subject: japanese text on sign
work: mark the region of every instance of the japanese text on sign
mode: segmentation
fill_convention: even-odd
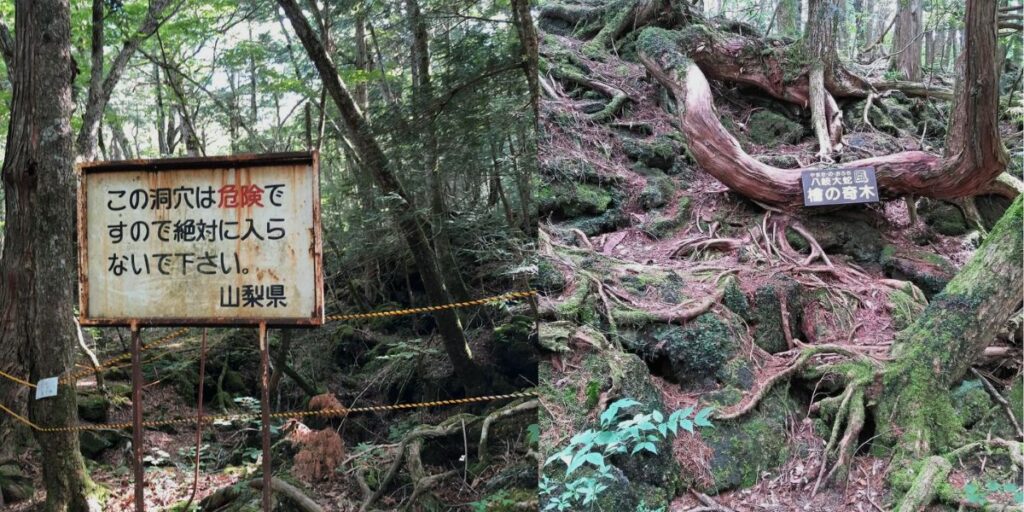
[[[850,169],[830,169],[806,170],[801,174],[805,206],[818,206],[878,202],[879,198],[874,168],[870,167]]]
[[[79,203],[82,311],[82,324],[122,324],[130,320],[152,323],[198,324],[287,323],[319,324],[323,317],[317,168],[313,155],[286,154],[261,157],[148,161],[135,164],[87,164],[82,167],[82,183]]]

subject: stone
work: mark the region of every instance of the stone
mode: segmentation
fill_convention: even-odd
[[[901,248],[890,245],[883,249],[880,261],[887,277],[911,282],[918,286],[925,294],[929,298],[940,292],[951,279],[955,276],[956,270],[948,260],[936,254],[922,250]]]
[[[750,116],[747,126],[747,132],[751,141],[761,146],[776,145],[780,142],[788,144],[797,144],[803,137],[805,130],[801,124],[790,120],[781,114],[768,110],[759,110]]]

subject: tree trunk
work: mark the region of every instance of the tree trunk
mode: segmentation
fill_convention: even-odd
[[[530,0],[512,0],[513,14],[513,21],[516,27],[521,47],[523,62],[523,67],[530,93],[531,103],[535,122],[539,120],[539,83],[538,76],[539,54],[539,41],[536,28],[533,22],[530,12]]]
[[[17,0],[15,10],[15,65],[11,80],[13,88],[9,129],[2,170],[6,208],[5,243],[0,264],[0,335],[4,348],[1,356],[5,370],[22,360],[30,380],[60,375],[72,368],[78,346],[73,318],[75,302],[75,185],[71,116],[73,111],[70,9],[68,0]],[[92,486],[80,453],[77,432],[37,432],[46,498],[46,512],[89,511],[88,497]],[[38,425],[59,426],[74,424],[78,418],[74,389],[61,385],[55,398],[28,401],[29,418]],[[0,394],[5,400],[17,395],[5,379],[0,385]]]
[[[161,14],[169,4],[171,0],[152,0],[142,23],[133,37],[125,41],[121,49],[111,64],[109,72],[104,77],[104,0],[94,0],[92,7],[92,31],[91,68],[88,98],[83,116],[83,123],[76,141],[76,151],[86,161],[95,159],[97,128],[104,111],[116,85],[132,57],[142,42],[154,33],[159,26]]]
[[[888,198],[907,194],[944,199],[971,196],[985,191],[1006,167],[1008,159],[1001,142],[997,124],[998,90],[994,62],[996,41],[994,4],[984,5],[986,0],[969,0],[968,5],[968,30],[966,65],[956,90],[956,102],[946,145],[953,150],[944,160],[927,153],[913,151],[843,163],[842,168],[874,166],[880,192]],[[735,139],[722,125],[712,102],[710,87],[700,67],[677,49],[682,45],[678,34],[655,28],[646,28],[639,37],[637,45],[641,60],[650,73],[672,93],[681,105],[679,109],[680,125],[688,140],[690,152],[701,167],[734,191],[752,199],[782,207],[798,207],[802,205],[801,169],[781,169],[763,164],[746,153]]]
[[[459,301],[469,300],[469,295],[461,277],[460,266],[454,256],[447,224],[448,209],[446,204],[444,190],[445,180],[439,165],[439,155],[440,151],[432,109],[433,97],[433,87],[430,72],[429,38],[426,25],[417,0],[405,0],[410,30],[413,36],[412,45],[413,92],[414,102],[419,119],[417,124],[422,131],[424,150],[424,168],[429,190],[429,202],[431,214],[432,239],[437,257],[449,271],[444,273],[445,282],[453,297]]]
[[[801,0],[780,0],[776,12],[776,24],[778,27],[778,33],[782,38],[799,39],[801,34]]]
[[[818,157],[825,161],[830,161],[834,146],[839,145],[842,131],[841,113],[834,99],[825,87],[825,73],[834,76],[839,58],[836,48],[836,35],[841,25],[837,0],[810,0],[807,27],[805,34],[803,50],[811,62],[808,78],[809,88],[809,102],[812,115],[812,123],[819,145]]]
[[[154,78],[154,85],[156,100],[156,119],[159,154],[162,156],[169,154],[166,129],[165,108],[162,91],[162,82],[160,68],[158,64],[154,61],[152,65]]]
[[[922,76],[920,63],[922,46],[921,38],[922,28],[922,11],[921,0],[899,0],[897,8],[897,15],[891,49],[892,57],[890,68],[900,74],[903,79],[919,82]]]
[[[893,349],[894,360],[887,366],[876,419],[878,432],[888,441],[898,446],[898,452],[915,458],[952,449],[952,437],[962,426],[953,424],[957,417],[950,398],[950,388],[961,379],[1021,302],[1020,292],[1024,282],[1022,266],[1022,197],[1018,197],[972,257],[957,275],[931,303],[915,323],[899,334]]]
[[[429,300],[433,304],[449,304],[451,300],[442,275],[444,262],[438,259],[427,237],[429,226],[400,182],[348,89],[339,79],[336,68],[294,0],[278,0],[321,77],[324,86],[340,111],[340,120],[360,162],[359,170],[371,174],[383,194],[394,198],[391,212],[415,260]],[[480,369],[474,360],[458,318],[451,309],[434,312],[448,357],[452,360],[456,376],[470,388],[476,388],[482,385]]]

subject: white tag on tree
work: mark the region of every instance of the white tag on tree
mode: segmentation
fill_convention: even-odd
[[[38,381],[36,389],[35,399],[39,400],[45,398],[57,396],[58,382],[58,377],[50,377]]]

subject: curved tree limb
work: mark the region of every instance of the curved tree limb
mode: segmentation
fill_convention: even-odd
[[[969,39],[966,72],[960,86],[948,145],[957,150],[943,159],[928,153],[913,151],[843,163],[839,168],[875,167],[879,191],[886,197],[896,197],[908,194],[945,199],[975,195],[985,190],[1005,169],[1008,159],[1000,141],[996,120],[998,95],[995,67],[970,61],[992,62],[995,48],[995,30],[991,27],[978,27],[983,32]],[[699,64],[680,50],[678,36],[662,29],[646,28],[638,40],[640,60],[652,75],[673,94],[679,103],[680,126],[689,139],[689,150],[699,165],[731,189],[751,199],[771,205],[790,208],[802,206],[803,196],[800,180],[803,169],[781,169],[764,164],[748,155],[721,123],[712,101],[710,86]]]

